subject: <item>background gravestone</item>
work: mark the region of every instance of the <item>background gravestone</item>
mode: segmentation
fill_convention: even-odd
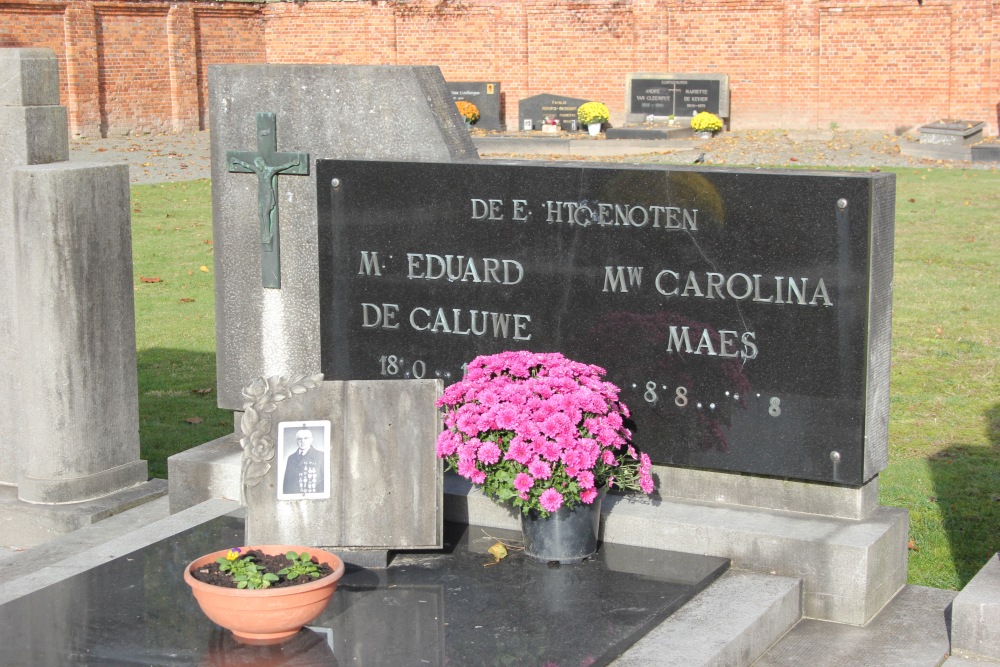
[[[277,174],[274,196],[280,239],[281,289],[264,288],[261,279],[261,215],[262,191],[258,174],[233,172],[227,156],[235,151],[252,152],[260,150],[257,114],[274,113],[274,135],[267,138],[281,154],[307,153],[311,162],[318,157],[446,161],[479,159],[438,67],[299,65],[231,65],[209,67],[212,164],[213,223],[215,246],[218,405],[225,409],[242,410],[242,390],[253,378],[314,373],[320,370],[319,347],[316,182],[312,164],[305,175]]]
[[[699,112],[706,111],[726,119],[730,117],[729,77],[725,74],[687,73],[636,73],[628,75],[626,86],[626,122],[644,122],[648,116],[667,117],[673,115],[678,119],[689,119]]]
[[[248,400],[241,424],[243,435],[243,491],[247,508],[246,533],[247,544],[289,544],[363,550],[441,548],[443,537],[443,469],[437,458],[434,443],[442,427],[441,416],[434,404],[443,389],[440,380],[402,382],[386,381],[320,382],[320,376],[288,379],[278,378],[260,379],[247,387]],[[283,481],[279,474],[286,456],[295,456],[295,446],[279,449],[279,424],[288,423],[294,432],[300,422],[330,421],[330,468],[321,472],[329,490],[329,498],[277,499]],[[322,451],[323,443],[316,440],[312,446]]]
[[[474,127],[486,130],[502,130],[501,89],[500,82],[491,82],[474,81],[470,82],[447,82],[453,101],[467,101],[475,104],[480,114],[480,118]]]
[[[578,108],[588,100],[550,94],[540,94],[519,100],[519,123],[518,130],[530,129],[539,130],[545,118],[553,118],[558,120],[563,130],[570,130],[572,124],[578,120],[577,113]],[[532,122],[532,127],[526,129],[526,121]]]

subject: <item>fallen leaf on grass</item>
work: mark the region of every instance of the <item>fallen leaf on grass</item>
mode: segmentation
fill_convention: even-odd
[[[163,280],[159,277],[150,277],[140,276],[140,282],[147,283],[159,283]]]
[[[190,417],[185,419],[186,422],[192,424],[198,424],[203,422],[203,419],[199,417]]]
[[[195,301],[195,299],[187,297],[185,297],[180,299],[179,300],[180,303],[190,303]]]
[[[207,239],[203,241],[203,243],[209,245],[213,245],[213,240],[209,239]]]
[[[203,272],[209,272],[208,266],[202,265],[198,268]]]
[[[907,546],[908,550],[919,551],[919,549],[916,544],[915,540],[910,539]]]

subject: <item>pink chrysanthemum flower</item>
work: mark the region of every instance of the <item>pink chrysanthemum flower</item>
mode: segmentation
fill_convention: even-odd
[[[527,492],[534,484],[534,479],[529,475],[525,473],[519,473],[515,478],[514,483],[513,483],[516,490],[520,492]]]
[[[502,454],[500,447],[495,442],[487,442],[478,447],[477,456],[480,461],[487,465],[491,465],[499,461]]]
[[[549,488],[541,494],[539,501],[543,509],[549,512],[555,512],[564,504],[564,498],[559,492],[552,488]]]
[[[539,459],[535,459],[528,465],[529,471],[534,478],[539,479],[547,479],[551,477],[552,473],[551,466],[546,462]]]

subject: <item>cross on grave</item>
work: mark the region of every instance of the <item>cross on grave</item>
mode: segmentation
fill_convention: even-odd
[[[256,114],[257,128],[257,151],[227,151],[226,158],[228,171],[235,173],[256,173],[258,181],[258,210],[261,229],[261,270],[263,287],[281,289],[280,261],[280,242],[278,209],[277,178],[279,174],[298,175],[309,175],[309,153],[277,152],[275,112],[261,112]]]
[[[678,91],[678,87],[675,81],[670,89],[671,95],[672,107],[671,116],[676,115],[676,94]]]

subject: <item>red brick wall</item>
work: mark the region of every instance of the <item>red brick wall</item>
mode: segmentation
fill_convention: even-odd
[[[382,4],[375,5],[358,2],[321,2],[317,3],[278,3],[265,6],[263,14],[266,28],[267,62],[277,63],[396,64],[395,20],[392,9]]]
[[[158,3],[95,3],[97,59],[100,102],[100,126],[103,135],[126,133],[131,130],[150,132],[171,130],[171,94],[167,36],[167,17],[170,5]]]
[[[49,46],[59,55],[63,97],[74,133],[184,130],[207,126],[207,69],[211,64],[250,62],[297,63],[436,64],[449,80],[500,80],[509,127],[516,127],[518,99],[545,92],[604,101],[617,121],[624,115],[626,76],[638,72],[722,72],[730,75],[732,128],[858,126],[889,131],[948,116],[987,120],[994,135],[1000,113],[1000,0],[733,0],[348,0],[320,2],[240,2],[200,0],[95,2],[91,0],[0,0],[0,46]]]
[[[787,73],[785,47],[785,3],[778,0],[728,0],[711,3],[677,3],[670,15],[669,33],[673,36],[669,58],[669,69],[679,72],[714,72],[730,74],[731,115],[733,127],[793,127],[803,124],[794,110],[800,103],[794,91],[796,79]]]
[[[873,7],[865,6],[820,8],[820,43],[819,86],[823,93],[817,108],[817,119],[820,126],[835,122],[854,125],[866,119],[877,118],[880,124],[890,122],[900,126],[910,126],[953,114],[949,98],[951,67],[949,55],[954,20],[948,7],[943,5],[918,6],[915,2],[907,5]]]
[[[195,68],[195,101],[197,116],[189,126],[206,129],[209,125],[208,108],[208,66],[222,64],[250,64],[266,62],[263,19],[254,5],[209,5],[205,4],[195,5],[193,13]]]

